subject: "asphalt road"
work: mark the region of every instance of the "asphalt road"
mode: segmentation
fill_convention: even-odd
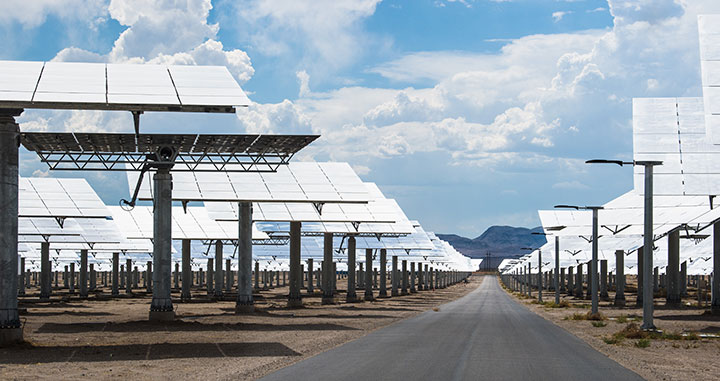
[[[515,301],[501,289],[496,278],[488,276],[477,289],[464,297],[441,306],[438,312],[428,311],[416,317],[402,321],[268,375],[263,380],[477,380],[642,380],[639,376],[610,359],[571,334],[536,315]]]

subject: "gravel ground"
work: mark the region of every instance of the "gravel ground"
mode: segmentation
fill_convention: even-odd
[[[673,339],[650,339],[648,348],[637,347],[639,339],[623,339],[619,343],[609,344],[604,341],[633,323],[640,325],[642,317],[642,308],[635,308],[635,295],[627,294],[627,308],[612,307],[608,301],[600,303],[600,313],[608,319],[596,324],[605,326],[594,326],[592,321],[582,320],[571,320],[574,314],[583,315],[589,313],[590,301],[578,300],[565,296],[561,299],[570,303],[571,307],[565,308],[551,308],[536,303],[537,292],[533,292],[534,300],[514,294],[516,299],[541,316],[572,333],[612,359],[650,380],[717,380],[720,354],[720,338],[712,337],[720,335],[720,316],[714,316],[707,313],[705,308],[699,308],[695,298],[684,299],[684,306],[674,309],[669,309],[664,306],[664,298],[656,298],[655,323],[657,328],[667,334],[681,334]],[[554,301],[554,292],[544,292],[544,301]],[[610,293],[611,301],[615,294]]]
[[[148,295],[110,300],[95,299],[59,298],[50,303],[38,303],[29,298],[20,306],[28,309],[21,317],[26,320],[24,331],[27,345],[0,350],[0,379],[69,379],[79,377],[141,379],[256,379],[270,372],[367,334],[372,331],[465,295],[479,285],[480,277],[473,277],[467,285],[463,283],[443,289],[370,302],[320,306],[320,294],[304,297],[306,307],[301,309],[286,309],[285,302],[288,289],[284,287],[261,292],[257,300],[257,313],[236,317],[233,301],[209,302],[204,294],[195,294],[193,303],[176,303],[178,320],[168,323],[151,323],[147,321],[150,299]],[[338,287],[345,281],[338,279]]]

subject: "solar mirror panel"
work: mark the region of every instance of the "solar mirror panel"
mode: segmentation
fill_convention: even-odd
[[[720,152],[720,148],[710,142],[706,133],[703,100],[699,98],[639,98],[633,100],[633,120],[634,160],[656,160],[663,161],[663,165],[654,167],[654,193],[660,195],[707,195],[720,193],[720,164],[712,158]],[[644,183],[644,170],[642,166],[636,166],[634,171],[635,189],[642,194]]]
[[[150,111],[234,112],[234,106],[248,106],[251,102],[227,69],[221,66],[215,66],[83,63],[73,62],[40,62],[0,61],[0,107],[25,108],[49,108]]]
[[[90,186],[85,179],[79,178],[19,178],[19,217],[53,217],[104,218],[110,215],[104,204]]]
[[[367,203],[369,196],[367,189],[349,165],[345,163],[292,162],[277,168],[277,172],[269,173],[237,172],[197,172],[174,178],[173,200],[188,201],[223,201],[285,202],[358,203]],[[150,177],[144,177],[138,197],[142,200],[152,200],[152,183]],[[127,172],[128,182],[132,193],[140,174]]]

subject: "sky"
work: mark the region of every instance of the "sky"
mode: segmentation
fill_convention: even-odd
[[[226,65],[254,103],[234,115],[215,115],[148,113],[142,116],[142,132],[271,133],[321,134],[321,138],[296,156],[296,160],[348,161],[364,181],[376,182],[387,197],[395,198],[409,217],[420,221],[427,231],[477,237],[490,225],[539,226],[537,211],[558,204],[599,205],[632,189],[632,168],[585,165],[585,159],[632,159],[632,97],[701,96],[697,14],[720,13],[720,0],[254,0],[240,1],[178,0],[5,0],[0,3],[0,59],[15,60]],[[29,110],[19,118],[22,131],[132,132],[134,127],[129,112]],[[117,173],[53,173],[32,154],[21,149],[20,171],[23,176],[85,176],[107,204],[114,205],[130,195],[126,177]]]

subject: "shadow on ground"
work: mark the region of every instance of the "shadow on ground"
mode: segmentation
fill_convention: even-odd
[[[37,347],[27,345],[0,350],[0,364],[28,364],[66,362],[130,361],[193,358],[242,357],[300,356],[300,353],[294,351],[281,343],[271,342],[256,343],[191,343],[173,344],[169,343],[155,344],[139,344],[96,346],[59,346]]]
[[[222,323],[209,323],[176,321],[164,323],[158,323],[146,321],[132,321],[121,323],[45,323],[37,329],[35,333],[72,333],[95,332],[131,332],[186,331],[190,332],[207,331],[301,331],[356,330],[358,329],[336,324],[275,324],[241,323],[230,324]]]

